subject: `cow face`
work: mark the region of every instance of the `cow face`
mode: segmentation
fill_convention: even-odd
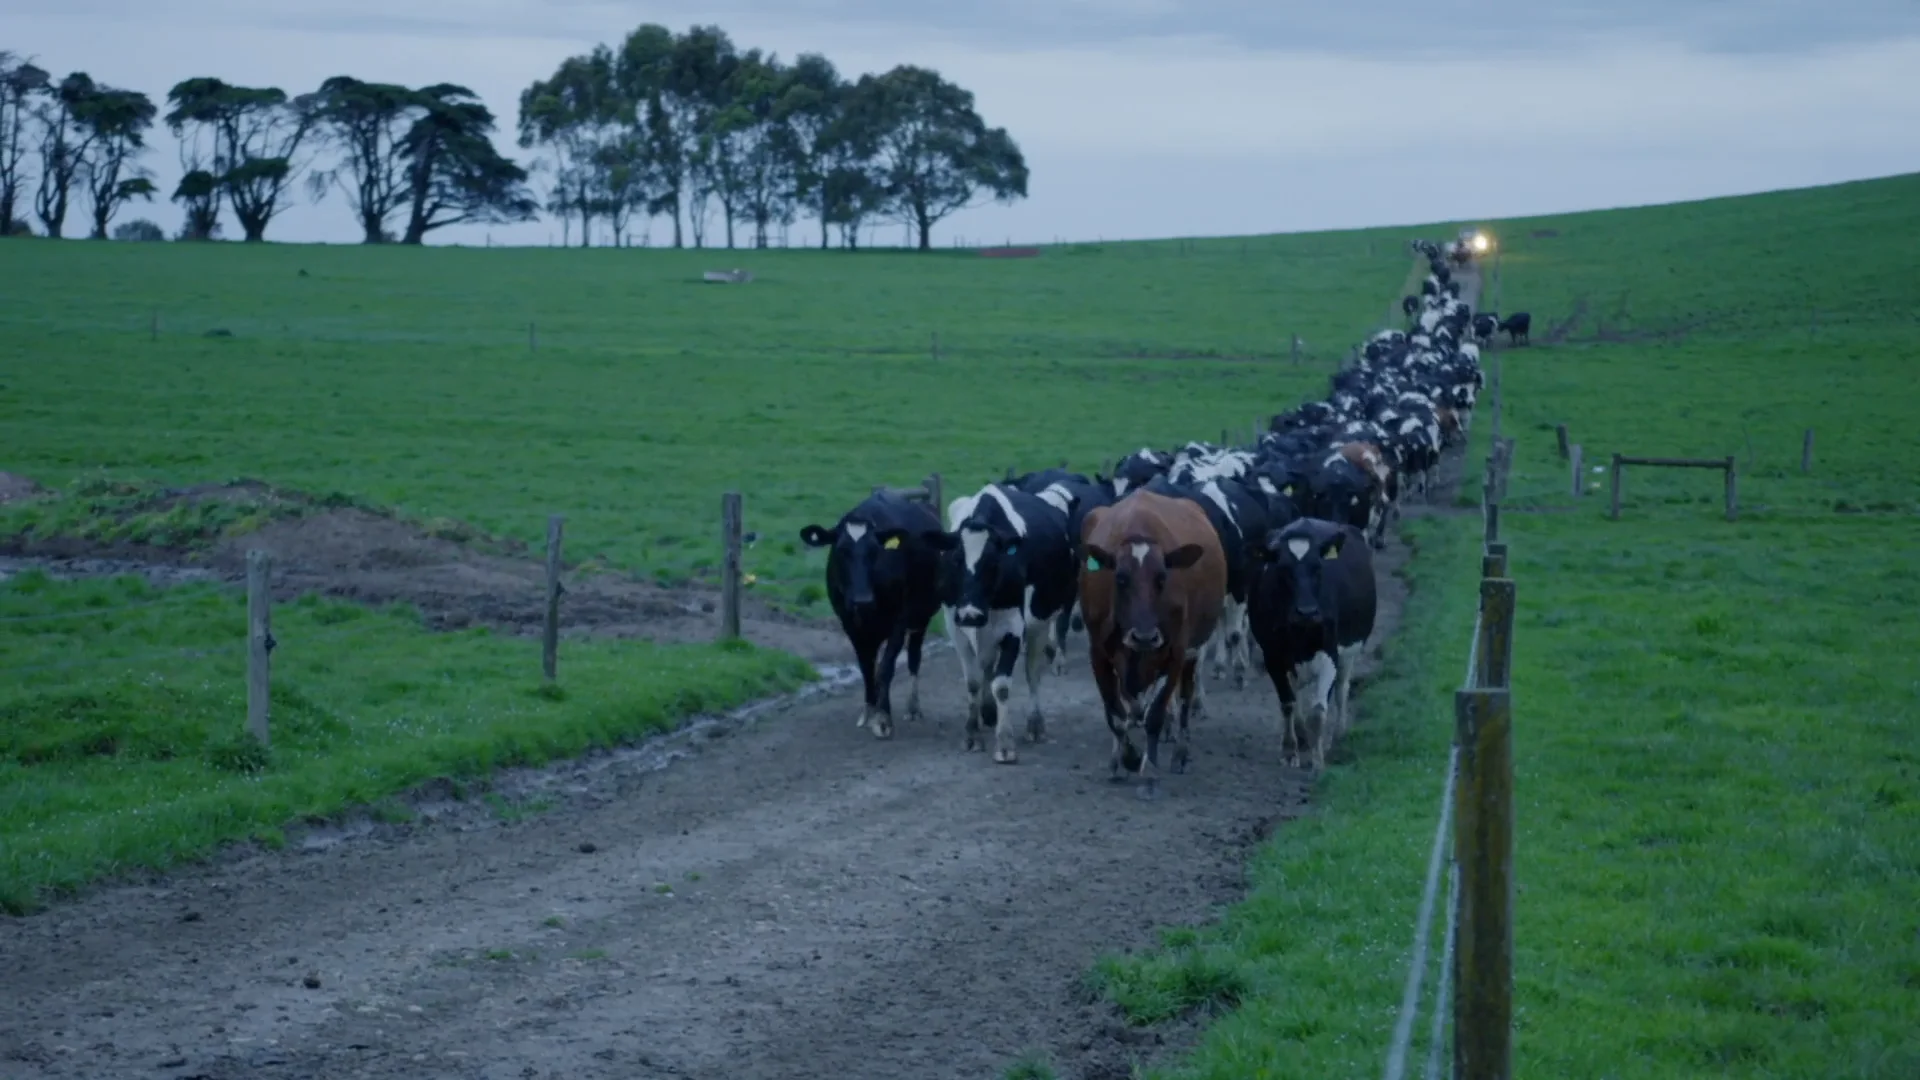
[[[963,628],[978,629],[987,625],[989,610],[1013,606],[1023,594],[1026,586],[1025,564],[1022,555],[1022,540],[1019,536],[996,531],[970,521],[950,537],[950,542],[957,546],[960,558],[958,595],[954,616],[956,624]]]
[[[1127,492],[1143,487],[1157,476],[1163,475],[1171,465],[1171,460],[1164,455],[1144,448],[1127,456],[1118,463],[1112,478],[1112,485],[1116,497],[1124,496]]]
[[[1345,530],[1334,530],[1330,534],[1297,524],[1271,533],[1257,556],[1282,578],[1283,587],[1291,596],[1285,615],[1290,624],[1309,626],[1319,624],[1332,615],[1323,608],[1322,598],[1332,595],[1323,582],[1329,563],[1339,560],[1347,537]]]
[[[1126,648],[1137,653],[1152,653],[1164,646],[1166,638],[1162,626],[1163,598],[1171,572],[1189,568],[1202,557],[1201,545],[1189,543],[1164,554],[1156,544],[1142,539],[1130,539],[1119,552],[1112,552],[1092,544],[1087,545],[1087,572],[1113,571],[1113,612],[1115,628]]]
[[[829,548],[829,575],[836,578],[845,604],[853,613],[870,608],[876,603],[876,588],[881,582],[905,579],[906,547],[915,540],[937,549],[944,546],[944,534],[934,529],[917,538],[906,530],[894,528],[878,528],[870,522],[849,517],[828,530],[816,524],[806,526],[800,531],[801,539],[810,547]]]

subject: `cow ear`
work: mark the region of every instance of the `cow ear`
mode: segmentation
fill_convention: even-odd
[[[1095,572],[1114,569],[1115,559],[1113,554],[1095,545],[1089,544],[1086,547],[1086,556],[1085,567],[1090,572]]]
[[[1198,544],[1188,543],[1165,554],[1163,562],[1169,570],[1182,570],[1190,567],[1197,563],[1204,553],[1204,549]]]
[[[804,543],[811,547],[823,547],[830,546],[836,538],[837,527],[833,530],[826,529],[816,524],[811,524],[800,529],[800,536]]]
[[[1337,559],[1345,541],[1346,535],[1344,531],[1335,534],[1322,551],[1321,558],[1326,561]]]

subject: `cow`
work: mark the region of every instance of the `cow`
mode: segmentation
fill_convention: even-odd
[[[959,657],[969,696],[965,749],[985,750],[982,726],[995,729],[994,762],[1014,764],[1018,756],[1011,718],[1001,716],[1010,696],[1012,669],[1024,645],[1029,701],[1026,737],[1036,744],[1044,739],[1044,721],[1038,698],[1044,664],[1053,650],[1051,623],[1073,600],[1076,582],[1072,541],[1067,531],[1068,514],[1056,503],[1005,484],[988,484],[975,494],[954,499],[948,509],[950,546],[957,549],[959,566],[951,567],[945,614],[951,638]]]
[[[1376,521],[1378,499],[1374,492],[1375,482],[1369,470],[1336,451],[1328,454],[1315,470],[1310,481],[1310,489],[1305,509],[1308,516],[1351,526],[1364,535],[1371,534]]]
[[[1222,549],[1227,567],[1220,632],[1209,640],[1206,650],[1214,678],[1225,678],[1231,664],[1236,688],[1244,687],[1250,659],[1244,625],[1248,581],[1245,570],[1248,545],[1257,542],[1266,530],[1265,502],[1235,480],[1211,480],[1195,485],[1178,484],[1163,476],[1151,481],[1144,490],[1166,497],[1193,502],[1202,509]]]
[[[1477,343],[1483,345],[1487,344],[1499,329],[1499,319],[1497,313],[1484,311],[1475,315],[1472,320],[1472,332]]]
[[[810,523],[799,532],[808,547],[827,548],[826,585],[829,601],[855,653],[866,692],[857,726],[867,726],[875,738],[888,738],[893,732],[890,691],[899,653],[905,647],[911,684],[906,710],[908,720],[920,720],[919,681],[923,643],[927,628],[938,607],[938,562],[949,541],[933,509],[885,491],[875,492],[841,517],[831,529]]]
[[[1154,797],[1160,745],[1171,700],[1177,696],[1180,701],[1173,772],[1184,772],[1190,760],[1189,725],[1199,688],[1196,672],[1200,654],[1219,626],[1226,591],[1227,557],[1210,522],[1197,504],[1144,489],[1089,514],[1083,525],[1082,548],[1086,556],[1079,577],[1080,601],[1089,633],[1091,666],[1112,738],[1111,779],[1121,781],[1128,769],[1145,781],[1138,794],[1147,799]],[[1128,731],[1143,726],[1147,745],[1143,755],[1134,747]],[[1143,709],[1139,698],[1158,681],[1162,684]]]
[[[1172,456],[1149,448],[1143,448],[1126,456],[1116,465],[1111,481],[1115,498],[1123,497],[1131,490],[1141,487],[1156,476],[1163,475],[1173,464]]]
[[[1409,318],[1413,317],[1420,307],[1420,297],[1410,294],[1403,297],[1401,304],[1402,313]]]
[[[1251,597],[1250,622],[1282,706],[1282,755],[1288,765],[1301,768],[1303,755],[1314,771],[1322,770],[1329,739],[1344,733],[1350,723],[1349,698],[1354,663],[1374,630],[1378,594],[1369,547],[1356,529],[1329,521],[1306,518],[1273,532],[1256,552],[1258,570]]]
[[[1026,474],[1013,482],[1015,487],[1065,508],[1067,515],[1067,534],[1074,544],[1073,558],[1077,564],[1079,558],[1078,543],[1081,525],[1087,513],[1096,507],[1111,504],[1114,498],[1111,484],[1104,481],[1090,481],[1083,475],[1060,469],[1050,469]],[[1075,614],[1075,597],[1070,593],[1068,602],[1052,620],[1050,638],[1053,675],[1066,675],[1066,639],[1070,629],[1078,629],[1080,621]]]
[[[1502,320],[1498,325],[1498,330],[1509,334],[1510,344],[1516,344],[1525,339],[1530,345],[1530,312],[1517,312]]]

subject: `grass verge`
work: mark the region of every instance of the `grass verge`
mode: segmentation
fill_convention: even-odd
[[[511,764],[533,764],[666,729],[687,714],[732,706],[809,681],[813,670],[800,659],[741,643],[696,646],[586,640],[566,643],[560,693],[540,686],[535,643],[482,630],[429,635],[405,609],[377,611],[311,597],[275,610],[273,744],[265,755],[245,735],[244,600],[212,586],[155,591],[137,577],[61,582],[28,572],[0,583],[0,835],[0,908],[30,911],[49,894],[126,870],[164,867],[245,837],[276,843],[283,824],[382,799],[436,776],[470,776]],[[84,677],[62,664],[85,662]],[[502,816],[536,812],[516,805]]]

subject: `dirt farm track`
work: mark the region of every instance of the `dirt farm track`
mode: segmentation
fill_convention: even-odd
[[[694,1078],[724,1080],[995,1078],[1023,1052],[1044,1052],[1063,1078],[1121,1078],[1190,1044],[1199,1020],[1138,1030],[1083,990],[1085,973],[1103,951],[1152,945],[1157,927],[1201,921],[1241,895],[1248,848],[1305,810],[1310,778],[1281,764],[1276,696],[1257,666],[1244,691],[1209,679],[1189,772],[1163,778],[1157,802],[1107,780],[1108,741],[1081,634],[1073,637],[1067,674],[1042,685],[1049,739],[1008,768],[962,748],[963,687],[951,649],[929,650],[922,690],[927,720],[899,720],[890,742],[855,727],[859,694],[842,686],[693,727],[649,745],[501,778],[494,790],[543,797],[545,809],[504,818],[476,800],[418,792],[416,821],[392,825],[361,819],[291,831],[285,851],[245,849],[152,880],[113,884],[37,915],[0,922],[0,1078],[291,1080],[295,1078]],[[1402,620],[1406,548],[1396,535],[1379,558],[1381,621],[1358,681],[1357,723],[1368,722],[1364,683]],[[827,662],[853,662],[837,629],[749,620],[747,636]],[[1449,454],[1432,510],[1410,502],[1404,513],[1445,512],[1460,463]],[[896,711],[906,700],[905,661],[895,687]]]

